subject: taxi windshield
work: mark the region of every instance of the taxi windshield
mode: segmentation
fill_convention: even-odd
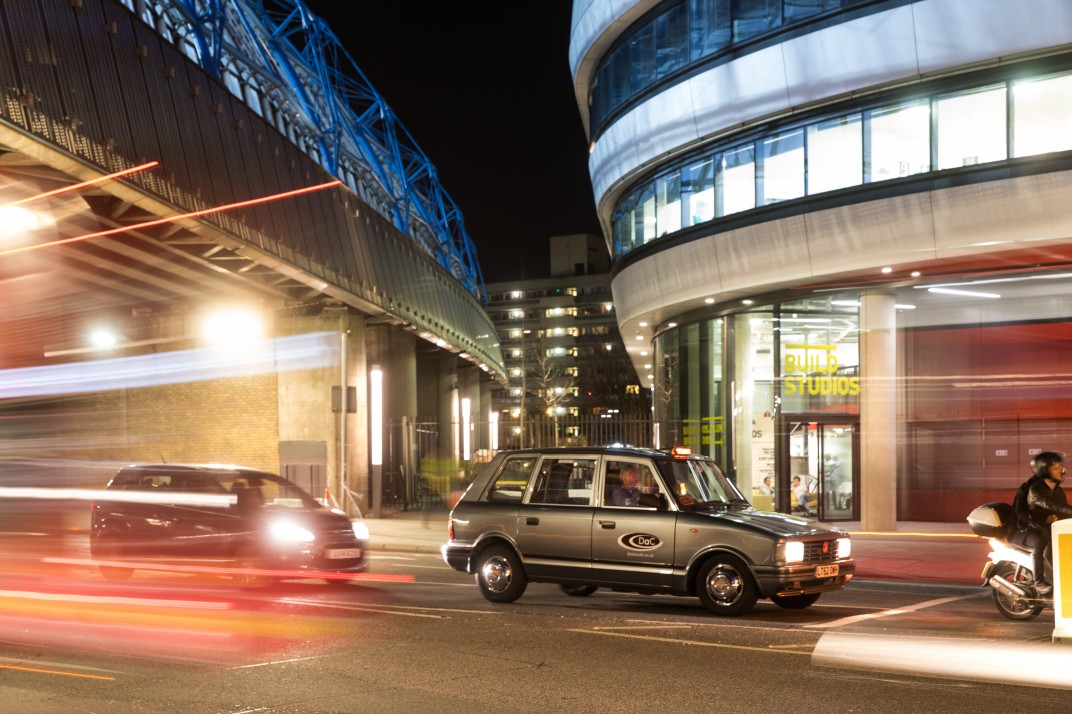
[[[714,461],[700,459],[676,459],[660,464],[663,476],[679,505],[686,507],[708,504],[741,505],[749,505],[748,501],[722,471]]]

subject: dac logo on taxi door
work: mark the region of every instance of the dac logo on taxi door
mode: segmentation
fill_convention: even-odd
[[[659,548],[662,544],[660,538],[652,534],[640,533],[625,534],[618,538],[618,543],[623,547],[627,549],[641,551],[650,551]]]

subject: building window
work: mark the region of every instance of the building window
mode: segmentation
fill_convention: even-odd
[[[719,215],[727,215],[756,208],[756,184],[755,151],[752,144],[725,152],[722,156],[718,177],[718,194],[721,201]]]
[[[936,98],[935,110],[937,162],[939,170],[1003,160],[1007,158],[1006,145],[1006,87],[1002,86],[982,89]]]
[[[1013,156],[1020,157],[1072,149],[1072,74],[1063,76],[1017,81],[1012,84],[1014,114],[1013,119]]]
[[[807,126],[807,193],[813,194],[862,184],[863,151],[862,132],[862,114],[855,114],[825,121]]]
[[[803,130],[796,129],[759,141],[760,157],[760,166],[757,176],[757,192],[761,205],[767,205],[804,196],[804,157]]]
[[[930,101],[923,100],[865,112],[865,120],[869,142],[869,154],[864,164],[867,181],[874,182],[907,176],[930,171]]]

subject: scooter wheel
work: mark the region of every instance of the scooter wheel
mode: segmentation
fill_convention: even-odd
[[[998,610],[1003,616],[1011,620],[1022,621],[1034,620],[1042,611],[1044,606],[1033,599],[1027,599],[1009,595],[997,589],[992,588],[993,599]],[[1027,572],[1010,563],[1000,563],[992,576],[1002,578],[1022,588],[1033,590],[1034,586],[1033,580],[1025,577]]]

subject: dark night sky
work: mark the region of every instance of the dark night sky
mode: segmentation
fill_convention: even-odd
[[[440,182],[462,211],[467,231],[476,247],[486,283],[548,274],[548,236],[599,231],[587,169],[587,142],[574,98],[568,60],[571,2],[564,0],[517,3],[498,0],[466,0],[459,2],[341,2],[337,0],[309,0],[306,4],[329,25],[370,82],[383,97],[439,172]]]

